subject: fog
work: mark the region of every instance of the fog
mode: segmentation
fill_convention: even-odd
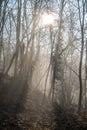
[[[0,3],[0,130],[87,130],[87,0],[37,0],[1,0]]]

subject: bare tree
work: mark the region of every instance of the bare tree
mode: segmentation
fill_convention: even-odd
[[[82,99],[83,86],[82,83],[82,66],[83,58],[84,44],[84,27],[85,13],[85,1],[82,1],[82,17],[81,14],[80,5],[80,1],[78,0],[78,4],[79,16],[80,25],[81,33],[81,46],[80,57],[79,70],[79,82],[80,86],[79,99],[78,108],[78,112],[80,112],[81,111]]]

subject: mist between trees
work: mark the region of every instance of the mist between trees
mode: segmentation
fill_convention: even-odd
[[[12,110],[14,107],[15,114],[20,114],[24,110],[28,113],[27,118],[30,118],[30,111],[35,107],[39,117],[33,122],[36,124],[44,112],[53,108],[55,103],[63,109],[66,110],[71,111],[79,114],[83,113],[87,114],[87,0],[0,0],[0,95],[0,111],[2,111],[2,106]],[[53,130],[54,123],[49,130],[51,129]],[[53,120],[50,121],[54,122]]]

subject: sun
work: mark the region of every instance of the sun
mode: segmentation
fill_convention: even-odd
[[[41,22],[42,20],[42,25],[45,26],[53,25],[54,21],[54,16],[52,14],[48,14],[46,13],[42,15],[42,19]]]

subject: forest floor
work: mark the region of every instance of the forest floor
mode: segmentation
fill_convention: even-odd
[[[24,90],[28,89],[27,87],[25,87],[26,89],[24,89],[22,85],[20,87],[20,80],[19,83],[18,83],[11,79],[11,83],[10,81],[0,81],[0,130],[87,130],[87,115],[82,113],[83,114],[77,114],[76,112],[72,112],[70,109],[66,109],[59,106],[57,103],[51,104],[48,99],[45,98],[44,102],[42,102],[43,100],[43,94],[38,90],[32,89],[31,91],[29,88],[29,91],[26,95],[25,93],[27,92]]]

